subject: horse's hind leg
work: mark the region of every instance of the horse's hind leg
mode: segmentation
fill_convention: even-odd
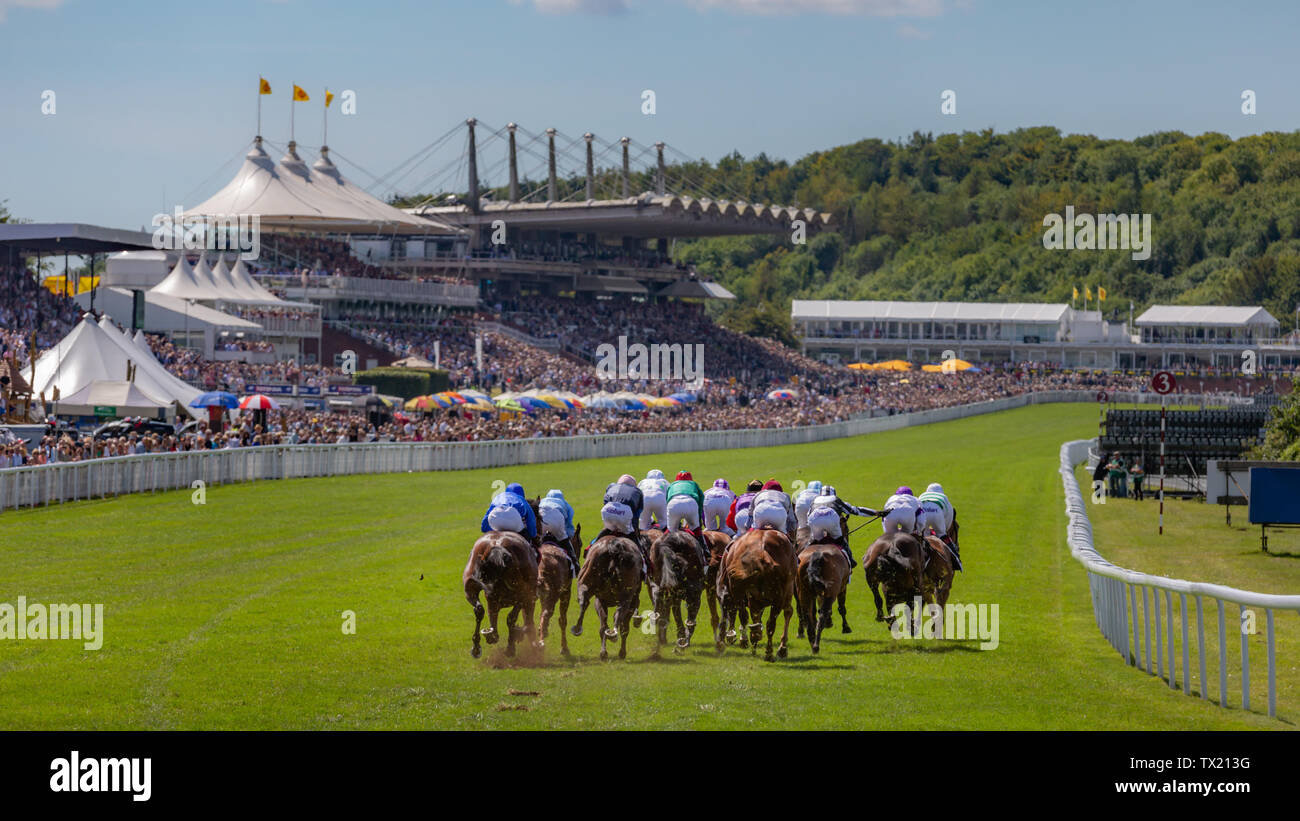
[[[499,642],[499,633],[497,628],[500,609],[501,608],[490,600],[487,607],[487,613],[489,625],[484,634],[486,640],[489,645],[493,645]]]
[[[619,659],[626,659],[626,648],[628,636],[632,630],[631,625],[632,618],[639,606],[639,597],[625,600],[620,603],[615,615],[615,625],[620,637]]]
[[[766,631],[767,641],[765,653],[765,660],[770,661],[774,660],[773,647],[773,639],[780,611],[778,607],[774,605],[769,607],[769,614],[766,627]],[[786,627],[788,633],[789,616],[787,612],[786,621]],[[784,650],[784,638],[782,644],[782,650]]]
[[[520,612],[520,605],[516,604],[510,609],[506,619],[507,633],[507,647],[505,653],[507,657],[514,657],[516,644],[519,634],[519,629],[516,623]]]
[[[578,590],[578,601],[579,611],[577,619],[572,629],[573,636],[581,636],[583,631],[582,623],[590,601],[589,593],[585,586],[580,586]]]
[[[847,589],[842,589],[838,596],[838,608],[842,626],[842,633],[847,634],[852,632],[851,628],[847,620],[847,612],[846,603]]]
[[[597,615],[599,619],[600,628],[601,644],[600,659],[604,660],[608,659],[607,642],[609,638],[616,635],[615,631],[611,631],[608,626],[608,612],[606,607],[600,598],[596,598],[595,603]]]
[[[542,593],[541,604],[541,611],[539,617],[538,633],[539,639],[537,643],[539,647],[545,646],[545,641],[549,635],[549,627],[558,595],[546,591]],[[563,630],[563,624],[560,629]]]
[[[832,626],[833,622],[832,608],[834,603],[833,597],[828,593],[822,597],[821,605],[816,628],[817,634],[817,647],[814,652],[819,650],[821,636],[824,630],[828,627]]]
[[[878,584],[872,580],[869,584],[873,596],[876,609],[876,621],[881,622],[885,622],[886,618],[882,610],[883,602],[879,590]]]
[[[788,598],[783,605],[783,631],[780,643],[777,651],[778,657],[783,658],[787,657],[788,653],[788,639],[789,627],[793,608]]]
[[[472,636],[472,647],[471,651],[472,657],[477,658],[481,656],[480,631],[482,622],[485,614],[485,610],[483,606],[478,600],[478,594],[476,591],[471,598],[467,596],[475,614],[476,622]]]
[[[567,587],[559,594],[558,601],[558,618],[559,630],[561,637],[561,651],[564,656],[569,656],[569,649],[567,643],[567,636],[566,632],[567,622],[567,613],[570,601],[571,587]]]
[[[535,619],[536,596],[535,592],[527,594],[522,604],[524,620],[524,628],[525,636],[529,642],[533,647],[540,648],[543,644],[538,640]]]

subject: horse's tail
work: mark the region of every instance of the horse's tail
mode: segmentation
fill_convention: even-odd
[[[685,576],[686,568],[686,560],[674,549],[661,546],[662,563],[659,582],[661,589],[677,589],[681,584]]]
[[[480,585],[486,590],[494,583],[508,576],[515,563],[515,559],[509,548],[499,544],[492,547],[475,569],[474,574]]]
[[[818,597],[826,596],[827,588],[823,574],[825,562],[825,554],[819,551],[811,556],[805,567],[805,577],[810,590]]]

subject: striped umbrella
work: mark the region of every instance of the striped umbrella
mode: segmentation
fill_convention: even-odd
[[[767,399],[778,400],[787,400],[795,398],[795,393],[787,389],[778,389],[772,391],[767,394]]]
[[[239,403],[240,410],[271,410],[280,408],[280,404],[268,396],[261,394],[251,394],[243,398]]]
[[[451,391],[445,391],[434,395],[444,399],[451,405],[462,404],[466,404],[470,401],[465,396],[457,392]]]

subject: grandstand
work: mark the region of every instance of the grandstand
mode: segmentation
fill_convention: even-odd
[[[1208,460],[1236,459],[1263,440],[1264,427],[1268,416],[1268,408],[1252,406],[1170,412],[1166,414],[1164,438],[1164,468],[1166,475],[1190,478],[1193,487],[1203,492],[1200,482],[1206,474]],[[1103,452],[1124,457],[1128,463],[1138,459],[1152,476],[1156,471],[1161,447],[1161,410],[1112,409],[1107,411],[1103,431],[1099,439],[1099,448]]]
[[[915,362],[937,361],[946,349],[968,361],[1049,361],[1061,367],[1137,371],[1167,368],[1239,370],[1242,350],[1249,347],[1258,352],[1258,371],[1300,369],[1300,339],[1279,337],[1279,322],[1260,307],[1188,306],[1154,306],[1134,321],[1134,332],[1125,323],[1106,320],[1100,311],[1078,310],[1064,303],[981,303],[793,300],[791,314],[804,353],[815,358],[846,363],[900,358]]]

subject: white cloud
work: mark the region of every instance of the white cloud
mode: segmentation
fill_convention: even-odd
[[[629,10],[629,0],[531,0],[533,6],[540,12],[550,14],[589,13],[587,14],[616,14]],[[514,5],[520,5],[526,0],[509,0]]]
[[[917,28],[909,24],[903,24],[898,30],[898,35],[904,39],[917,40],[926,40],[930,39],[931,33]]]
[[[717,9],[745,14],[774,15],[808,13],[886,17],[935,17],[943,12],[943,0],[688,0],[692,5],[701,10]]]
[[[54,8],[62,4],[63,0],[0,0],[0,23],[6,20],[7,13],[10,8],[36,8],[47,9]]]

